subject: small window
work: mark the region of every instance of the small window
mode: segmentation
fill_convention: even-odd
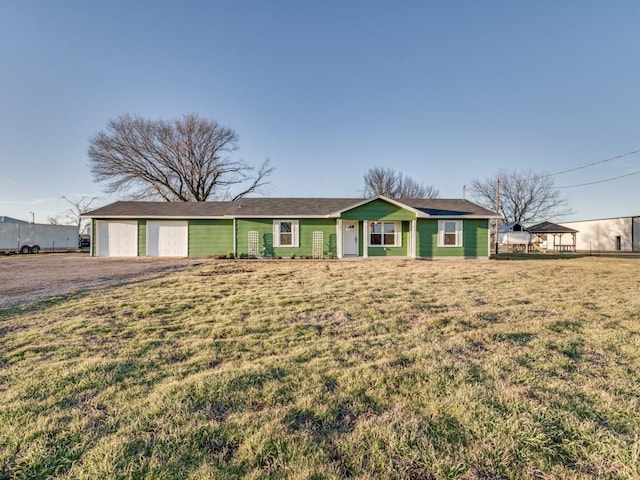
[[[458,247],[462,246],[462,221],[445,220],[447,221],[439,221],[438,246],[445,247]]]
[[[298,247],[298,220],[274,220],[273,229],[274,247]]]
[[[370,232],[370,239],[369,246],[401,246],[401,222],[377,222],[375,221],[371,223]]]

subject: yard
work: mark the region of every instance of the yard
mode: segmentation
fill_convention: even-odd
[[[0,280],[0,478],[450,478],[473,479],[522,478],[638,478],[640,469],[640,260],[584,257],[574,259],[436,262],[401,260],[333,261],[167,261],[157,264],[137,259],[126,261],[132,277],[114,267],[103,284],[88,277],[71,287],[16,291]],[[40,271],[42,265],[20,257],[0,260],[0,279]],[[78,261],[88,269],[101,263],[86,257]],[[56,277],[54,259],[46,272]]]

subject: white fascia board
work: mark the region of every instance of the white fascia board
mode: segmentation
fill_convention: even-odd
[[[222,218],[250,219],[323,219],[330,218],[330,216],[326,215],[228,215]]]
[[[456,219],[460,220],[465,219],[481,219],[502,218],[498,215],[489,216],[485,215],[432,215],[427,218],[434,219]]]
[[[82,218],[101,220],[121,219],[122,220],[144,219],[159,220],[189,220],[212,219],[228,219],[232,217],[224,216],[179,216],[163,215],[159,216],[143,215],[100,215],[98,216],[82,216]]]

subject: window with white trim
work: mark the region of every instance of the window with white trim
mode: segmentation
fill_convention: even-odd
[[[298,220],[274,220],[273,225],[273,243],[274,247],[298,247],[298,236],[299,224]]]
[[[374,221],[370,223],[369,246],[380,246],[384,247],[401,246],[401,235],[402,231],[401,226],[401,222],[382,222]]]
[[[440,220],[438,223],[438,247],[461,247],[463,242],[463,222],[460,220]]]

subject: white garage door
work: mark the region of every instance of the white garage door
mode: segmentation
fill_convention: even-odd
[[[188,254],[188,225],[186,221],[147,221],[147,256],[165,256],[186,257]]]
[[[137,221],[99,221],[97,225],[97,251],[97,256],[112,257],[137,256],[138,251],[137,246]]]

